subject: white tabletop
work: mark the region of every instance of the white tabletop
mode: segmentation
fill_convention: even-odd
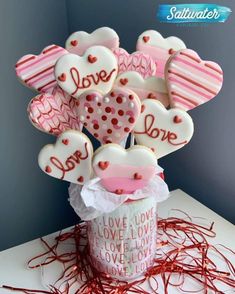
[[[27,261],[32,257],[33,257],[45,251],[39,239],[32,241],[13,248],[0,252],[0,286],[7,285],[18,287],[36,289],[45,289],[41,282],[41,275],[40,270],[34,269],[36,270],[27,269]],[[206,220],[215,222],[214,229],[216,233],[216,237],[213,241],[214,244],[222,244],[234,250],[235,250],[235,226],[188,195],[180,190],[176,190],[171,193],[171,197],[163,203],[160,203],[159,212],[159,216],[164,218],[168,216],[171,209],[178,209],[187,213],[192,217],[204,217]],[[57,232],[46,237],[47,240],[52,240],[57,234]],[[12,293],[10,290],[1,289],[0,294],[8,293]],[[181,293],[177,290],[173,290],[168,293]],[[171,214],[175,215],[175,212]]]

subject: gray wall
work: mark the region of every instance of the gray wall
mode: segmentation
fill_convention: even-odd
[[[0,122],[2,134],[0,149],[1,174],[0,195],[0,250],[52,232],[77,222],[78,218],[70,207],[67,201],[67,184],[47,176],[42,173],[37,166],[37,155],[42,146],[49,142],[53,142],[53,138],[38,131],[30,125],[26,112],[27,105],[34,93],[20,84],[15,77],[14,65],[18,58],[29,52],[38,53],[42,48],[51,43],[62,45],[69,33],[78,30],[84,30],[91,31],[100,26],[110,26],[117,31],[121,39],[121,46],[130,51],[134,50],[137,36],[146,29],[157,29],[165,36],[176,35],[183,39],[188,46],[198,51],[202,58],[215,60],[223,67],[225,74],[225,80],[223,88],[218,97],[211,102],[190,112],[195,122],[195,134],[190,144],[183,149],[161,160],[160,164],[165,168],[167,181],[171,189],[181,188],[229,220],[235,222],[235,191],[234,168],[235,160],[233,154],[235,143],[235,134],[232,127],[235,123],[235,117],[233,113],[235,106],[234,92],[235,58],[230,55],[234,52],[235,42],[234,38],[235,28],[235,20],[234,13],[226,24],[214,24],[209,26],[185,27],[179,27],[175,25],[159,24],[155,17],[157,4],[161,2],[174,3],[174,1],[136,0],[121,1],[115,0],[39,0],[0,0],[0,35],[1,39],[0,80],[0,89],[1,109]],[[214,2],[230,6],[235,12],[235,1],[218,1]]]

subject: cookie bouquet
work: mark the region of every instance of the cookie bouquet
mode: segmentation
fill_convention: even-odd
[[[73,33],[66,42],[65,49],[56,45],[47,46],[39,55],[24,55],[16,64],[16,75],[25,85],[40,93],[28,104],[28,115],[31,122],[37,129],[55,136],[56,144],[43,147],[38,156],[38,162],[41,169],[48,175],[71,183],[69,189],[70,203],[81,219],[87,222],[89,244],[91,260],[96,269],[120,280],[127,280],[139,275],[152,265],[156,249],[157,227],[157,203],[168,198],[169,193],[162,169],[158,164],[159,159],[185,146],[192,138],[194,127],[188,111],[214,98],[222,88],[223,74],[218,64],[210,61],[203,61],[195,51],[187,49],[183,41],[176,37],[163,38],[160,33],[152,30],[146,31],[140,35],[137,41],[137,51],[131,54],[119,47],[119,37],[115,31],[106,27],[95,30],[92,34],[81,31]],[[91,140],[101,146],[95,151]]]

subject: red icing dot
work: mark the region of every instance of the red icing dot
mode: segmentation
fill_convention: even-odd
[[[112,132],[111,128],[110,130],[109,128],[107,131],[108,134],[111,134]]]
[[[134,117],[131,117],[127,120],[131,123],[134,123],[135,121]]]
[[[94,137],[97,138],[100,136],[96,133],[94,133]]]
[[[119,110],[118,113],[121,117],[122,116],[124,115],[124,111],[123,110]]]
[[[106,107],[105,110],[108,114],[109,113],[111,112],[111,108],[110,107]]]
[[[102,115],[102,117],[101,117],[103,121],[106,121],[107,120],[107,116],[106,115]]]
[[[89,113],[93,113],[93,111],[94,111],[92,107],[88,107],[88,111]]]
[[[110,95],[111,97],[115,97],[115,93],[113,92],[111,92]]]
[[[114,118],[111,120],[111,122],[113,125],[117,125],[118,123],[118,119]]]
[[[122,97],[118,96],[116,99],[116,102],[119,104],[121,104],[123,100]]]
[[[90,119],[90,116],[86,116],[87,119]]]
[[[99,101],[97,104],[100,108],[101,104]]]
[[[98,124],[94,124],[93,128],[94,126],[94,129],[98,130],[96,129],[99,129],[99,125]]]
[[[130,132],[130,129],[127,127],[126,128],[125,126],[124,131],[128,133]]]
[[[93,99],[92,95],[87,95],[86,98],[87,101],[92,101]]]
[[[133,95],[129,95],[129,99],[132,100],[134,99],[134,96]]]

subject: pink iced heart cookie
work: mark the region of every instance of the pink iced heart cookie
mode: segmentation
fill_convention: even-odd
[[[182,110],[178,109],[174,109],[166,110],[164,106],[159,102],[155,100],[151,99],[147,99],[143,101],[141,113],[134,128],[134,133],[136,140],[138,144],[143,145],[152,149],[158,159],[183,147],[189,142],[193,134],[194,129],[192,120],[188,113]]]
[[[118,194],[130,194],[137,190],[145,187],[154,176],[155,172],[156,164],[156,158],[153,152],[149,149],[145,147],[136,145],[131,148],[127,150],[116,144],[108,144],[101,147],[95,152],[92,163],[94,171],[97,177],[101,178],[101,183],[104,188],[111,192]]]
[[[223,80],[223,72],[219,65],[214,62],[208,61],[203,61],[195,51],[187,49],[176,52],[169,60],[166,66],[165,76],[169,92],[170,101],[171,107],[177,107],[187,111],[207,102],[216,96],[219,92],[222,86]]]
[[[102,27],[97,29],[90,34],[86,32],[82,31],[75,32],[67,39],[65,47],[71,53],[73,53],[82,56],[88,48],[92,46],[96,46],[98,45],[106,47],[110,49],[114,49],[118,47],[119,47],[119,38],[116,32],[112,29],[108,27]]]
[[[113,50],[113,52],[117,59],[118,63],[118,70],[119,74],[128,71],[135,71],[139,73],[144,78],[145,78],[156,75],[156,66],[155,62],[149,55],[145,54],[142,52],[135,52],[131,54],[130,54],[125,50],[121,48],[116,48],[118,49]]]
[[[28,106],[28,112],[29,118],[33,125],[40,130],[44,132],[58,136],[59,135],[66,130],[70,129],[79,130],[80,126],[79,120],[77,115],[77,111],[79,104],[78,100],[70,96],[57,86],[53,91],[51,95],[47,93],[38,95],[31,100]]]
[[[43,147],[39,154],[38,158],[38,162],[40,167],[44,172],[53,177],[60,179],[65,180],[72,183],[83,185],[86,181],[90,179],[91,174],[92,170],[91,163],[93,152],[92,144],[86,135],[78,131],[68,130],[58,137],[56,143],[53,145],[47,145]]]
[[[81,57],[75,54],[68,54],[61,57],[56,64],[55,69],[55,76],[57,80],[60,87],[73,97],[77,98],[84,92],[88,90],[97,90],[103,93],[109,92],[112,88],[115,79],[117,74],[117,63],[116,59],[114,55],[109,49],[102,46],[93,46],[88,49]]]
[[[165,65],[170,56],[176,51],[187,48],[186,47],[184,43],[181,39],[180,39],[176,37],[172,36],[165,38],[158,32],[154,30],[148,30],[144,32],[138,37],[137,44],[137,50],[145,53],[152,57],[156,63],[157,67],[156,76],[164,78],[164,73]]]
[[[118,76],[115,82],[116,85],[120,87],[120,86],[129,88],[130,89],[136,93],[140,99],[141,100],[143,100],[149,98],[155,99],[161,102],[165,107],[169,107],[169,100],[168,93],[166,85],[165,80],[161,78],[157,78],[156,76],[145,78],[142,77],[139,73],[132,71],[128,72],[125,72],[119,75]]]
[[[79,99],[80,105],[78,109],[78,117],[88,131],[98,140],[102,143],[119,143],[131,132],[140,113],[141,105],[139,98],[134,92],[128,89],[115,88],[109,93],[103,96],[100,92],[94,91],[89,91],[81,95]]]
[[[21,81],[27,86],[41,93],[52,93],[53,90],[57,83],[54,76],[54,67],[57,60],[62,56],[69,52],[63,48],[56,45],[51,45],[45,48],[44,48],[42,52],[38,55],[34,55],[30,54],[24,56],[18,60],[15,66],[16,74]]]

